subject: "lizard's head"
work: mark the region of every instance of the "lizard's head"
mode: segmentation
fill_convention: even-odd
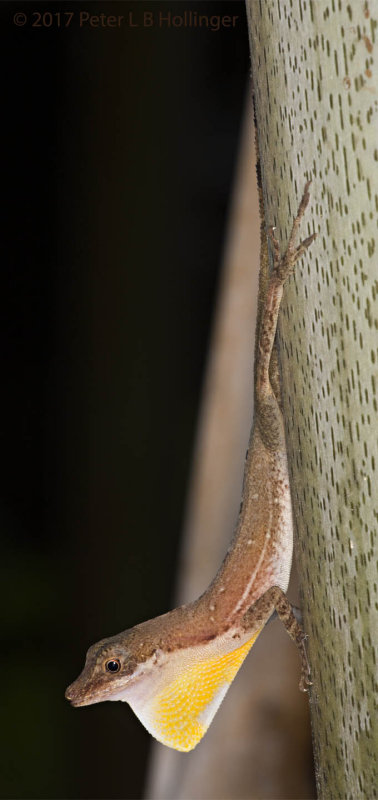
[[[128,638],[131,645],[133,640],[132,631],[127,631],[120,635],[104,639],[93,645],[88,650],[84,667],[78,678],[66,689],[65,696],[73,706],[84,706],[107,700],[123,699],[122,695],[130,684],[135,678],[135,674],[139,672],[137,656],[133,647],[128,646]]]
[[[234,677],[258,634],[254,635],[234,650],[229,651],[229,644],[219,639],[185,648],[178,646],[172,649],[162,646],[163,642],[158,633],[170,618],[170,614],[137,626],[116,636],[102,640],[88,649],[85,666],[78,678],[66,691],[66,696],[74,706],[83,706],[107,700],[120,700],[128,702],[147,730],[161,742],[178,750],[185,751],[191,750],[202,738]]]

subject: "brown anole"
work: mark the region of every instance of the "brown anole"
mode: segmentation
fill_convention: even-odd
[[[255,355],[255,412],[245,466],[241,506],[236,529],[230,547],[218,572],[207,590],[196,600],[95,644],[89,648],[83,671],[65,693],[73,706],[83,706],[106,700],[127,701],[149,732],[162,743],[179,750],[189,751],[199,742],[209,726],[234,677],[261,630],[275,611],[299,649],[302,666],[300,687],[303,691],[309,683],[309,670],[304,643],[305,635],[296,619],[286,595],[292,561],[293,531],[289,478],[283,419],[280,404],[280,387],[275,337],[284,284],[297,262],[314,240],[316,233],[296,244],[299,226],[309,201],[309,185],[308,181],[293,224],[286,252],[282,255],[272,227],[268,232],[273,254],[273,268],[269,277],[268,239],[265,228],[260,188],[261,232],[261,261]]]

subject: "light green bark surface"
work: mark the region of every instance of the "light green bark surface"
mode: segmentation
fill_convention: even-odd
[[[302,587],[304,617],[313,681],[310,697],[319,797],[325,800],[377,797],[377,682],[376,644],[378,632],[377,605],[378,422],[377,405],[378,369],[378,101],[377,2],[312,1],[246,0],[267,222],[275,225],[284,246],[307,177],[312,178],[311,203],[302,226],[303,237],[316,229],[318,237],[287,286],[280,326],[284,403],[297,535],[297,557]]]

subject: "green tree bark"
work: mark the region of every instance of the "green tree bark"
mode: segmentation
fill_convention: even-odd
[[[378,291],[377,220],[378,192],[378,121],[377,4],[360,2],[282,0],[246,0],[258,134],[268,224],[275,224],[284,247],[306,178],[312,178],[311,205],[301,229],[304,237],[316,229],[319,236],[287,285],[280,325],[281,359],[288,444],[297,535],[297,557],[302,585],[303,608],[313,682],[310,698],[319,798],[376,798],[377,786],[376,660],[374,647],[377,636],[377,481]]]

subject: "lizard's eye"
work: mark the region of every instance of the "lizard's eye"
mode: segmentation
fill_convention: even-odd
[[[107,671],[112,672],[110,673],[115,673],[119,671],[121,666],[120,661],[117,659],[111,659],[106,662],[105,666]]]

